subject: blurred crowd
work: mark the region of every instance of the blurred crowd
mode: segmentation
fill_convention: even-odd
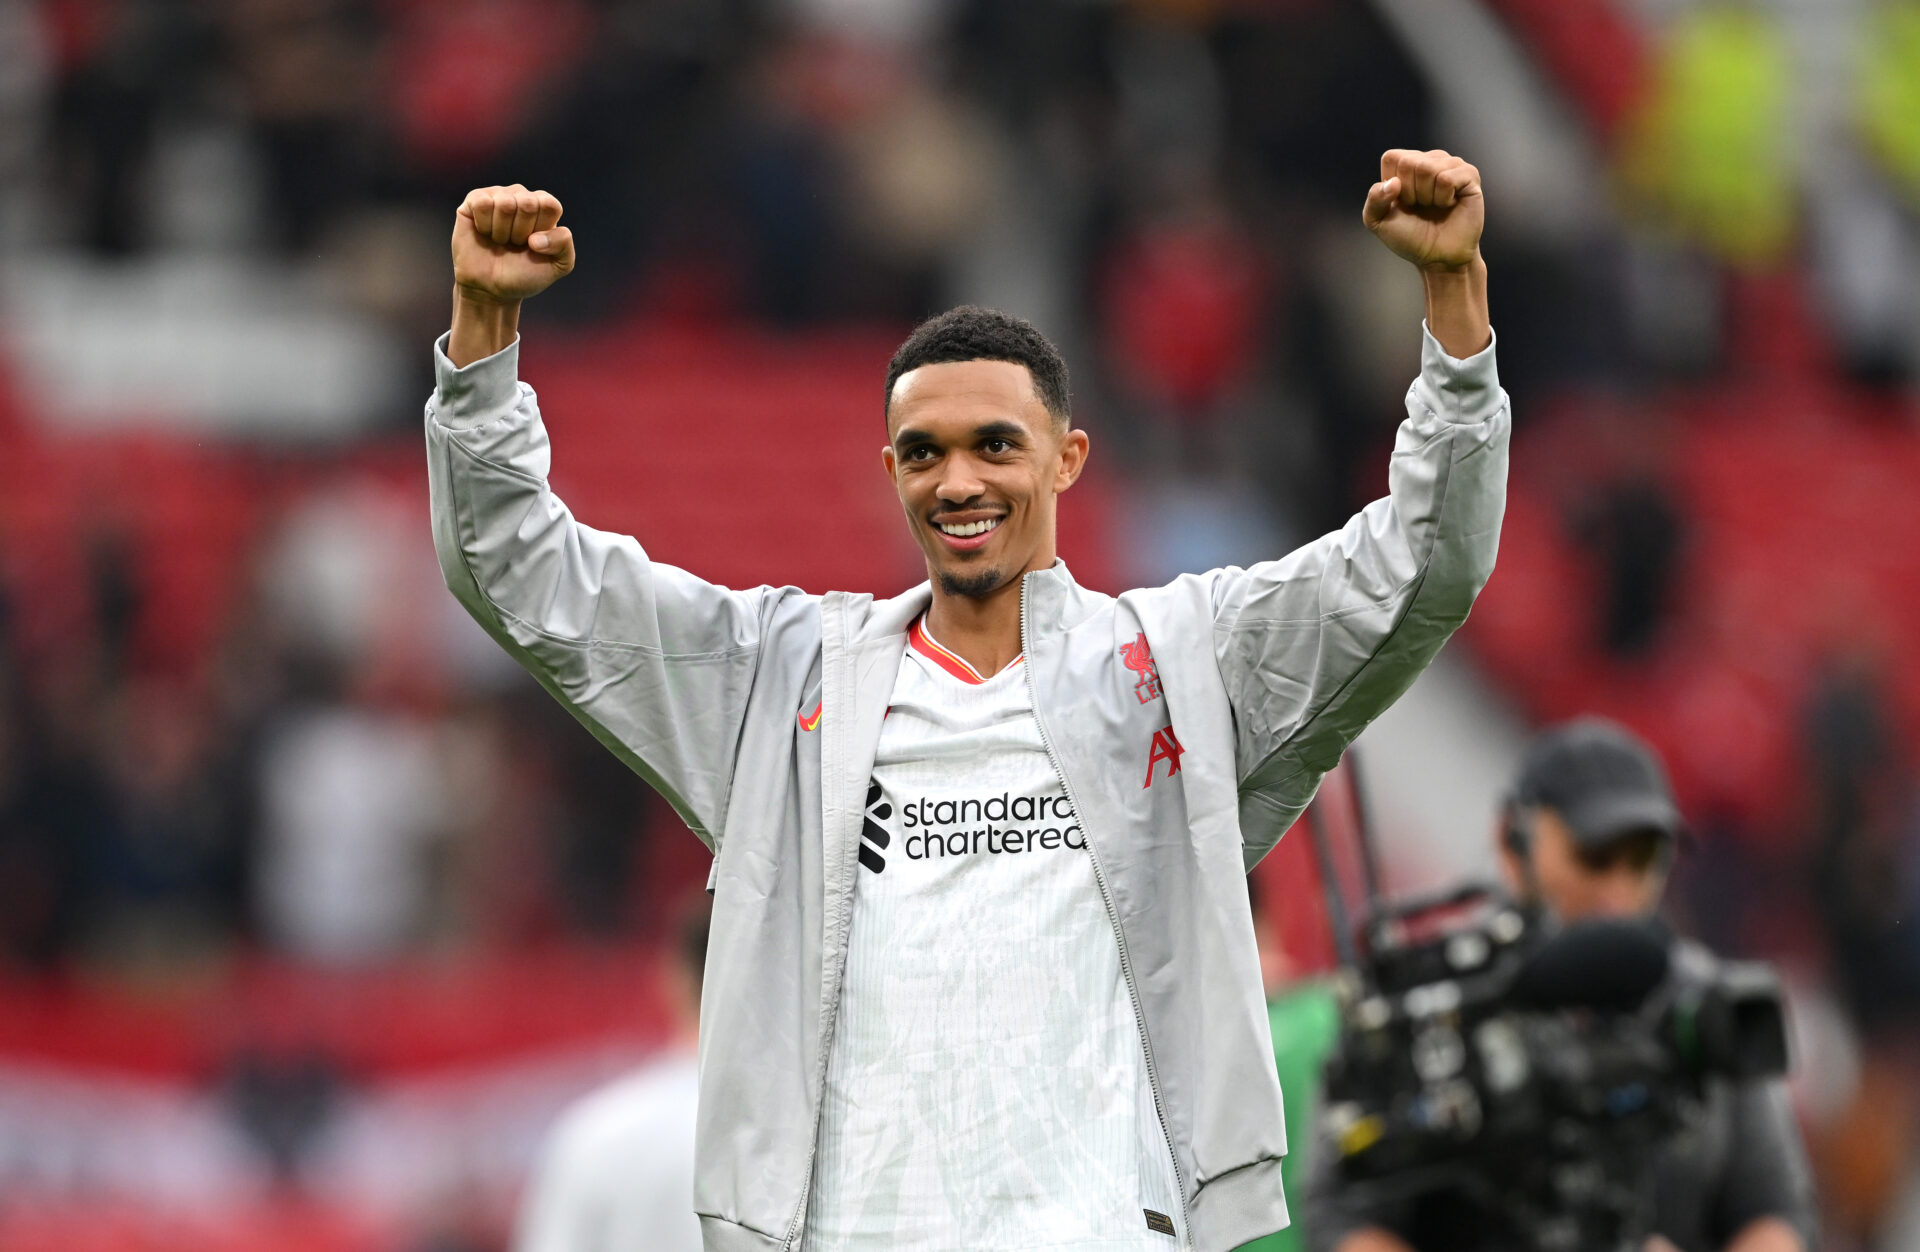
[[[1063,346],[1127,520],[1122,574],[1135,581],[1283,552],[1376,494],[1418,351],[1419,286],[1357,224],[1382,149],[1451,146],[1485,169],[1499,363],[1526,441],[1579,452],[1524,490],[1577,578],[1560,660],[1592,689],[1664,683],[1676,657],[1740,655],[1746,628],[1702,621],[1695,591],[1714,552],[1684,465],[1691,397],[1805,396],[1815,438],[1857,422],[1908,448],[1920,351],[1920,5],[1907,0],[69,0],[0,0],[0,375],[24,430],[67,431],[61,393],[21,382],[67,346],[34,336],[92,337],[80,376],[132,346],[125,294],[213,266],[265,310],[294,291],[398,352],[400,373],[359,396],[353,422],[302,428],[298,388],[268,385],[234,403],[268,418],[214,440],[271,476],[199,646],[154,649],[156,541],[100,513],[57,578],[40,580],[25,505],[0,503],[0,957],[18,969],[172,976],[260,952],[338,967],[427,952],[657,934],[663,902],[702,879],[699,850],[671,814],[458,614],[432,562],[413,432],[445,310],[447,218],[469,186],[515,181],[557,193],[581,245],[581,270],[528,310],[530,338],[627,325],[907,328],[919,316],[971,299],[1033,318]],[[1696,702],[1650,734],[1691,744],[1696,845],[1683,864],[1681,909],[1708,941],[1784,962],[1820,1064],[1801,1076],[1837,1250],[1920,1246],[1920,801],[1911,620],[1836,605],[1838,626],[1784,663],[1774,704]],[[1485,669],[1530,716],[1567,715],[1497,648]],[[258,317],[249,351],[313,354],[307,322]],[[215,378],[225,358],[187,338],[164,365]],[[1511,582],[1489,590],[1490,609],[1546,593]],[[1739,756],[1765,715],[1780,747]]]
[[[186,666],[153,663],[142,640],[143,585],[137,550],[108,531],[91,541],[81,600],[55,645],[0,633],[6,663],[0,713],[0,932],[12,959],[45,968],[70,959],[148,977],[192,969],[251,945],[321,962],[361,962],[449,944],[509,945],[566,935],[607,937],[632,932],[640,920],[635,858],[654,810],[641,783],[590,741],[463,616],[444,604],[431,554],[393,538],[424,527],[423,511],[391,484],[371,477],[315,488],[263,535],[231,620],[209,653]],[[9,603],[0,621],[10,626],[27,611]]]
[[[15,69],[7,151],[22,177],[5,207],[35,235],[32,253],[133,268],[156,257],[218,253],[248,257],[263,284],[314,270],[412,352],[414,377],[377,424],[409,431],[427,382],[425,347],[444,320],[446,214],[469,185],[516,180],[561,194],[585,256],[580,272],[531,311],[541,327],[633,316],[899,327],[950,301],[984,298],[1035,316],[1070,348],[1081,398],[1122,462],[1141,469],[1159,525],[1143,526],[1142,574],[1257,556],[1346,513],[1394,422],[1418,344],[1407,333],[1419,304],[1351,227],[1381,149],[1435,143],[1430,92],[1382,19],[1365,4],[1297,4],[1232,10],[1009,3],[485,3],[130,0],[5,6]],[[147,674],[129,650],[142,611],[138,546],[105,530],[88,551],[84,612],[50,659],[12,648],[11,739],[25,750],[11,795],[27,897],[7,929],[17,952],[40,958],[119,946],[110,933],[177,915],[184,933],[254,939],[308,955],[368,956],[513,904],[462,905],[456,856],[501,809],[490,778],[593,769],[595,755],[539,769],[538,699],[516,680],[448,667],[435,571],[391,536],[417,526],[391,492],[365,485],[299,502],[255,539],[249,588],[220,645],[176,673]],[[582,831],[555,886],[564,926],[618,925],[610,887],[644,804],[619,778],[565,778],[538,807],[608,809],[547,819]]]

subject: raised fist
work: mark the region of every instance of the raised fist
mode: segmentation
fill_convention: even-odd
[[[1461,269],[1475,259],[1485,219],[1480,173],[1474,166],[1442,150],[1423,151],[1389,150],[1381,158],[1381,181],[1371,186],[1363,208],[1363,221],[1395,254],[1424,269]]]
[[[575,250],[569,229],[557,225],[563,208],[554,195],[515,184],[477,189],[469,193],[457,210],[451,245],[456,285],[465,292],[503,302],[516,301],[538,294],[574,268]]]

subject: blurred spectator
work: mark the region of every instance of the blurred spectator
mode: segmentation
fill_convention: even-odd
[[[1261,337],[1262,257],[1220,205],[1201,202],[1161,220],[1146,223],[1120,242],[1107,275],[1105,310],[1110,351],[1118,374],[1175,423],[1196,426],[1215,416],[1229,389],[1244,381],[1253,366]],[[1205,465],[1217,464],[1218,449],[1203,442]]]
[[[327,960],[350,960],[391,955],[418,938],[432,898],[432,858],[446,806],[431,729],[405,715],[323,702],[288,717],[268,745],[261,766],[262,831],[256,886],[259,912],[266,935],[295,954]]]
[[[162,965],[222,952],[244,916],[244,786],[218,737],[220,727],[198,694],[177,683],[146,678],[123,687],[103,712],[100,735],[110,811],[96,847],[88,897],[87,945],[99,955]]]
[[[1913,784],[1912,751],[1896,734],[1881,694],[1884,688],[1878,667],[1857,658],[1844,658],[1824,671],[1804,715],[1803,730],[1814,798],[1813,883],[1830,942],[1838,982],[1856,1018],[1870,1035],[1920,1024],[1920,877],[1920,799]]]
[[[224,9],[228,56],[263,158],[273,218],[281,246],[298,255],[313,246],[323,228],[341,226],[342,210],[358,206],[375,186],[379,141],[377,104],[383,32],[373,6],[358,0],[239,0]],[[430,63],[409,66],[408,82],[434,67]],[[481,130],[485,120],[474,119],[474,129]]]
[[[1588,508],[1574,522],[1579,540],[1592,551],[1601,574],[1598,592],[1598,638],[1606,651],[1625,660],[1645,656],[1658,641],[1671,610],[1679,559],[1684,547],[1684,521],[1669,491],[1657,479],[1635,475],[1606,484]]]
[[[1679,17],[1665,34],[1659,69],[1637,131],[1628,141],[1627,179],[1672,228],[1706,243],[1725,258],[1749,266],[1776,261],[1790,243],[1797,211],[1791,129],[1787,124],[1791,80],[1786,43],[1774,19],[1757,4],[1714,3],[1701,5]]]
[[[700,991],[707,956],[708,914],[704,899],[682,919],[676,950],[661,964],[672,1013],[672,1034],[664,1053],[641,1070],[583,1099],[565,1114],[551,1133],[540,1165],[523,1199],[515,1245],[516,1252],[619,1252],[642,1247],[659,1252],[699,1252],[702,1228],[694,1212],[694,1131],[698,1097],[698,1035]]]
[[[1886,0],[1875,5],[1861,44],[1863,59],[1859,91],[1860,121],[1871,150],[1893,178],[1910,204],[1920,207],[1920,5],[1907,0]]]
[[[78,208],[79,241],[88,248],[114,256],[135,252],[149,244],[146,179],[157,127],[197,99],[211,65],[215,41],[202,9],[183,0],[127,0],[112,6],[46,5],[61,73],[55,112],[56,151],[61,161],[55,172]]]
[[[228,1100],[237,1121],[266,1162],[274,1184],[295,1187],[304,1182],[303,1170],[339,1101],[340,1075],[326,1057],[309,1051],[246,1049],[234,1058],[226,1078]]]

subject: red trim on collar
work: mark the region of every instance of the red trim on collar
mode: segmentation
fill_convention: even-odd
[[[908,634],[909,646],[955,678],[972,685],[978,685],[988,681],[965,660],[935,641],[925,629],[923,614],[911,624]],[[1024,654],[1020,654],[1005,667],[1010,669],[1024,660]]]

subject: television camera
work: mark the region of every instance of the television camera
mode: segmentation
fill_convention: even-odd
[[[1657,921],[1594,920],[1556,927],[1537,911],[1488,885],[1473,884],[1392,903],[1381,898],[1373,844],[1350,763],[1347,773],[1366,900],[1358,925],[1348,926],[1326,822],[1309,811],[1309,827],[1343,966],[1340,1038],[1327,1073],[1321,1121],[1344,1189],[1374,1203],[1461,1203],[1498,1231],[1498,1246],[1533,1252],[1637,1252],[1650,1229],[1656,1149],[1701,1114],[1709,1082],[1778,1076],[1787,1068],[1786,1028],[1777,980],[1764,964],[1724,962],[1700,969],[1674,959],[1675,940]]]

